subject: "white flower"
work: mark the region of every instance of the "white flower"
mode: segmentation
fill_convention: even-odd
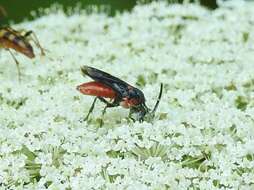
[[[31,21],[11,26],[16,29],[26,29],[35,31],[42,46],[49,50],[43,58],[39,56],[39,50],[35,48],[36,58],[31,60],[18,53],[16,56],[20,63],[22,78],[19,84],[14,61],[5,50],[1,51],[0,63],[0,184],[3,188],[20,189],[135,189],[198,189],[202,190],[215,189],[252,189],[254,158],[253,142],[254,132],[253,124],[254,86],[253,78],[254,20],[254,3],[242,1],[222,1],[218,9],[211,11],[194,4],[168,4],[164,2],[154,2],[145,5],[139,4],[132,11],[109,17],[102,13],[96,12],[89,14],[85,11],[75,12],[67,17],[60,8],[54,7],[45,11],[46,15]],[[127,120],[128,111],[120,107],[108,109],[103,119],[104,125],[100,129],[99,124],[104,104],[98,101],[88,121],[81,122],[86,115],[94,98],[80,94],[76,89],[77,85],[92,80],[81,75],[79,67],[85,64],[101,69],[141,89],[145,93],[147,107],[153,108],[158,94],[160,83],[164,84],[163,94],[154,121],[140,123]]]

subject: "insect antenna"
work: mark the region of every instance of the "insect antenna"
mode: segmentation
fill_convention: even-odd
[[[158,95],[157,101],[151,113],[154,114],[157,109],[162,96],[163,88],[163,83],[161,83],[160,88],[159,97]]]
[[[3,15],[3,17],[7,17],[7,13],[4,7],[0,6],[0,11],[1,15],[0,19]]]

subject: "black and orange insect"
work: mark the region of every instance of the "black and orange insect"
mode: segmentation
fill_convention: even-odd
[[[81,85],[77,86],[77,90],[86,95],[96,96],[91,106],[87,115],[84,120],[88,119],[94,108],[96,100],[98,99],[106,104],[106,105],[102,112],[102,118],[105,113],[107,108],[121,106],[125,108],[130,109],[129,116],[132,120],[137,120],[141,122],[144,120],[145,116],[149,113],[153,117],[156,110],[159,104],[162,94],[163,84],[161,84],[159,95],[156,103],[152,111],[146,106],[145,101],[145,97],[142,91],[132,86],[120,79],[109,74],[105,72],[92,67],[86,66],[81,67],[81,71],[83,75],[91,77],[94,81],[81,84]],[[132,119],[132,114],[136,114],[136,119]],[[108,101],[104,98],[108,98],[112,101]],[[101,124],[102,126],[102,119]]]
[[[12,52],[11,53],[11,49],[15,50],[15,51],[20,53],[28,57],[29,58],[34,58],[35,56],[32,45],[31,46],[30,40],[34,42],[37,47],[40,48],[41,54],[41,55],[45,55],[44,49],[41,46],[38,40],[38,39],[33,31],[25,31],[23,32],[17,31],[9,27],[0,27],[0,48],[3,48],[9,51],[15,62],[17,67],[19,80],[20,80],[21,73],[20,72],[19,63]]]

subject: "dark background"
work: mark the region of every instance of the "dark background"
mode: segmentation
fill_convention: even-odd
[[[58,3],[62,5],[66,8],[67,7],[75,7],[77,3],[81,3],[82,7],[86,7],[90,5],[107,5],[111,7],[111,11],[110,15],[112,16],[118,11],[122,12],[123,11],[128,11],[132,9],[137,3],[137,0],[78,0],[24,0],[0,0],[0,6],[2,6],[5,10],[7,14],[4,18],[0,14],[0,20],[1,24],[6,24],[10,22],[8,21],[14,21],[15,23],[20,22],[25,19],[30,19],[32,18],[30,14],[30,12],[34,10],[38,10],[40,7],[47,8],[45,7],[50,7],[50,5],[54,3]],[[207,7],[207,8],[214,9],[217,7],[216,2],[216,0],[201,0],[201,4]],[[173,0],[176,2],[182,2],[182,0]],[[148,0],[145,2],[150,2],[153,0]]]

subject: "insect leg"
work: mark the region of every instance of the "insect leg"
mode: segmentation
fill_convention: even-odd
[[[132,109],[131,108],[128,115],[128,119],[133,120],[131,121],[135,122],[135,119],[133,118],[132,117],[133,112],[134,113]]]
[[[102,127],[103,123],[103,119],[105,112],[106,114],[106,110],[108,107],[108,105],[106,105],[103,110],[102,113],[101,119],[100,122],[100,127]]]
[[[84,119],[84,121],[88,120],[88,119],[94,108],[96,101],[98,97],[95,97],[95,98],[89,110],[87,115]]]
[[[8,49],[7,49],[10,53],[14,60],[16,64],[18,72],[18,77],[20,83],[21,78],[21,74],[19,66],[19,63],[12,52]]]
[[[100,127],[102,127],[103,123],[103,119],[106,112],[106,109],[112,107],[117,107],[115,105],[111,104],[106,104],[106,105],[103,110],[102,113],[100,124]]]
[[[40,44],[38,39],[34,32],[30,30],[31,31],[27,31],[24,35],[24,36],[26,39],[29,35],[31,39],[35,44],[36,46],[40,48],[41,52],[41,56],[42,54],[44,57],[45,53],[44,50],[45,50]]]
[[[103,103],[107,104],[106,105],[103,110],[102,113],[100,124],[100,128],[102,126],[103,122],[103,118],[106,112],[106,109],[112,107],[116,107],[119,105],[113,102],[113,103],[108,102],[106,99],[105,99],[101,97],[98,97],[100,101],[101,100]]]
[[[113,105],[111,107],[115,107],[113,106],[114,104],[115,103],[111,103],[109,102],[105,99],[101,97],[97,97],[99,98],[99,100],[108,105]]]

